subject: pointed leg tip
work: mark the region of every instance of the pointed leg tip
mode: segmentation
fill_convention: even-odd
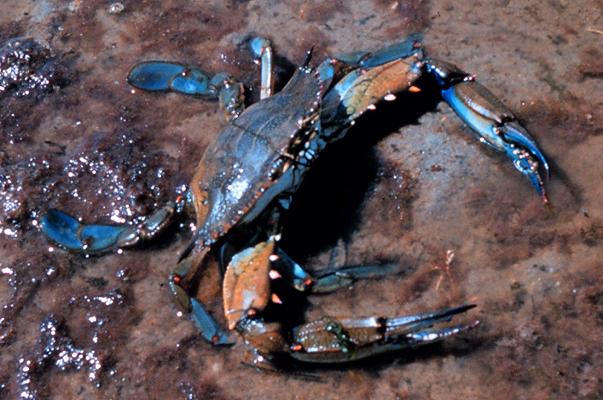
[[[232,335],[229,333],[225,332],[221,332],[221,333],[213,336],[211,340],[212,345],[219,347],[230,347],[236,344],[236,338]]]
[[[477,307],[477,304],[470,303],[472,304],[466,304],[459,307],[463,309],[463,311],[466,311]]]
[[[477,307],[477,305],[475,304],[465,304],[460,306],[447,309],[442,311],[440,316],[441,318],[446,317],[451,317],[456,315],[461,314],[470,310]]]

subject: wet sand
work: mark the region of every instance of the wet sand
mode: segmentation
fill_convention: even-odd
[[[561,1],[500,0],[466,5],[446,0],[328,2],[308,1],[122,1],[123,9],[107,1],[5,1],[0,7],[0,47],[13,38],[31,38],[47,51],[29,47],[34,57],[23,83],[6,83],[0,101],[0,398],[52,398],[321,399],[480,399],[598,399],[603,397],[603,220],[601,158],[603,147],[603,7],[597,0]],[[320,377],[315,383],[293,373],[263,373],[241,364],[246,346],[214,348],[204,342],[188,319],[177,316],[166,286],[167,274],[192,234],[186,221],[149,245],[99,257],[70,254],[48,243],[38,229],[39,216],[48,208],[58,207],[91,222],[139,221],[155,207],[173,198],[181,186],[188,183],[200,155],[225,124],[217,104],[172,94],[151,94],[132,89],[124,80],[130,68],[141,60],[166,59],[197,65],[209,72],[227,71],[240,79],[257,99],[259,70],[239,43],[249,33],[270,37],[277,54],[295,65],[313,45],[317,61],[329,54],[380,47],[421,31],[427,53],[454,63],[471,72],[507,104],[533,134],[554,165],[549,189],[553,210],[546,210],[528,182],[506,158],[482,146],[446,104],[436,102],[430,93],[403,96],[359,120],[347,139],[327,150],[307,178],[292,206],[283,239],[289,253],[313,271],[332,265],[392,262],[398,270],[385,279],[359,282],[332,295],[310,297],[306,319],[327,315],[400,315],[470,302],[478,304],[462,321],[481,320],[481,326],[462,336],[439,344],[343,366],[298,368],[303,373]],[[204,275],[199,297],[219,317],[221,301],[218,273],[214,267]],[[36,77],[49,78],[50,85],[29,86]],[[455,254],[448,270],[443,268],[448,250]]]

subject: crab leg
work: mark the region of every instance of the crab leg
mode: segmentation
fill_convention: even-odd
[[[270,282],[274,275],[270,273],[271,269],[275,244],[275,239],[272,237],[266,241],[241,251],[233,256],[226,269],[223,285],[223,291],[224,311],[229,330],[234,330],[239,322],[260,313],[271,302],[271,295]],[[223,330],[211,315],[207,312],[202,304],[189,294],[197,271],[210,248],[205,248],[199,252],[195,252],[183,258],[171,274],[169,280],[169,286],[177,305],[184,311],[190,313],[193,321],[200,330],[203,337],[210,343],[216,345],[228,345],[233,343],[227,331]]]
[[[432,328],[435,325],[451,321],[453,317],[475,307],[475,305],[464,305],[455,308],[445,309],[437,312],[390,318],[374,317],[355,319],[349,319],[326,317],[301,325],[294,330],[293,343],[290,347],[291,356],[302,361],[316,363],[327,363],[348,362],[379,354],[418,346],[424,344],[433,343],[475,327],[480,322],[476,321],[468,325],[458,325],[439,328]]]
[[[501,152],[505,153],[511,160],[517,170],[528,177],[545,204],[549,202],[545,188],[545,182],[549,177],[550,173],[547,159],[527,130],[521,126],[511,111],[485,87],[476,81],[473,76],[468,74],[451,64],[433,59],[424,61],[424,69],[433,75],[442,91],[442,96],[462,120],[474,130],[480,141]]]
[[[360,279],[371,279],[380,278],[390,274],[396,270],[394,264],[383,264],[381,265],[352,265],[321,271],[316,274],[314,283],[310,289],[310,293],[329,293],[338,289],[350,286]]]
[[[271,263],[270,257],[274,249],[274,242],[272,238],[267,241],[237,253],[230,262],[225,272],[223,287],[223,296],[225,315],[230,330],[235,329],[239,322],[262,311],[268,304],[270,300],[270,276],[269,272]],[[230,345],[234,342],[228,331],[224,330],[199,301],[190,295],[191,286],[194,284],[195,276],[210,248],[206,248],[198,252],[192,253],[180,260],[177,266],[169,276],[169,287],[175,302],[184,312],[188,313],[206,341],[214,345]]]
[[[321,135],[325,140],[332,142],[342,138],[356,119],[369,110],[375,109],[376,104],[384,100],[395,100],[395,93],[406,91],[420,76],[422,72],[418,64],[422,57],[422,51],[417,42],[419,35],[413,35],[403,42],[397,43],[375,52],[357,52],[338,56],[325,62],[319,66],[319,72],[327,71],[336,76],[333,81],[337,82],[327,93],[323,98],[321,120],[323,129]],[[327,70],[327,66],[331,66],[331,70]]]
[[[296,289],[300,291],[318,294],[321,293],[329,293],[341,288],[348,287],[358,280],[363,279],[381,278],[394,272],[395,268],[394,264],[370,265],[354,265],[328,269],[316,272],[313,276],[306,272],[303,267],[290,258],[282,249],[277,248],[274,255],[272,255],[273,263],[273,267]]]
[[[274,90],[273,67],[273,54],[270,42],[266,38],[256,37],[251,39],[249,43],[252,53],[255,58],[260,60],[261,66],[261,78],[260,99],[264,99],[272,95]]]
[[[353,67],[371,68],[409,57],[420,51],[420,42],[422,39],[422,35],[418,33],[410,35],[404,40],[385,47],[374,52],[364,51],[359,51],[337,55],[334,59]]]
[[[217,323],[213,317],[208,313],[200,302],[194,298],[191,298],[191,318],[194,323],[201,332],[203,338],[210,343],[216,346],[227,346],[235,344],[235,339]]]
[[[195,281],[195,276],[199,268],[209,249],[206,248],[204,251],[192,254],[179,261],[176,267],[170,274],[168,282],[169,289],[173,297],[173,300],[183,313],[188,314],[201,333],[201,335],[207,342],[217,346],[227,346],[236,343],[229,332],[223,329],[220,325],[197,299],[189,294],[191,289]]]
[[[390,318],[372,317],[355,319],[324,317],[318,320],[304,324],[294,329],[292,344],[287,348],[281,325],[276,323],[266,323],[262,318],[262,313],[271,301],[280,301],[271,290],[271,280],[284,277],[280,274],[284,252],[276,257],[274,237],[267,241],[242,251],[234,256],[227,269],[223,286],[224,308],[227,321],[231,330],[235,329],[243,335],[247,343],[253,347],[256,356],[255,365],[283,352],[289,352],[292,357],[306,362],[328,363],[347,362],[386,352],[415,347],[422,344],[432,343],[457,334],[476,326],[478,321],[471,324],[432,328],[436,325],[448,322],[455,316],[475,307],[474,305],[465,305],[436,312]],[[308,275],[295,263],[288,273],[300,280]],[[355,273],[371,276],[375,272],[371,269],[364,271],[356,266]],[[306,288],[312,283],[305,283]]]
[[[321,76],[330,77],[337,76],[333,81],[337,82],[323,98],[321,120],[323,129],[321,135],[324,140],[331,142],[343,137],[355,119],[384,99],[391,100],[395,99],[395,94],[408,89],[425,71],[433,76],[440,88],[443,99],[450,105],[460,118],[475,131],[480,141],[505,154],[510,158],[516,169],[529,178],[544,203],[549,203],[545,188],[545,183],[549,176],[549,166],[545,156],[527,130],[521,126],[511,111],[486,88],[475,81],[473,77],[452,64],[437,60],[424,58],[419,42],[420,35],[413,35],[406,40],[373,52],[362,51],[341,55],[323,62],[318,69]]]
[[[261,314],[271,301],[280,301],[272,291],[272,280],[283,279],[298,290],[319,293],[331,292],[339,288],[351,285],[357,279],[382,276],[391,271],[380,266],[365,266],[347,267],[324,272],[317,278],[312,277],[282,251],[278,249],[276,240],[273,235],[267,241],[261,242],[254,246],[243,250],[233,256],[225,272],[223,286],[224,313],[227,320],[229,329],[235,329],[241,320]],[[188,267],[184,267],[187,257],[181,263],[178,282],[179,287],[186,286]],[[186,299],[183,299],[185,308],[187,308]]]
[[[100,253],[126,247],[131,247],[143,240],[149,240],[156,236],[170,224],[177,211],[176,204],[171,202],[156,211],[141,223],[136,225],[116,225],[83,224],[73,217],[57,209],[51,209],[40,218],[40,226],[43,233],[55,243],[73,252]]]
[[[138,64],[132,68],[127,79],[129,84],[139,89],[147,91],[171,91],[205,99],[217,99],[229,120],[237,117],[244,110],[244,90],[243,85],[235,80],[229,75],[225,73],[219,73],[210,79],[208,75],[200,69],[174,62],[160,61],[146,61]]]
[[[228,74],[224,73],[219,73],[210,78],[207,73],[198,68],[175,62],[163,61],[146,61],[138,64],[132,68],[127,79],[129,84],[139,89],[147,91],[171,91],[205,99],[218,99],[221,108],[226,112],[227,121],[237,118],[244,109],[244,86]],[[261,61],[261,87],[260,91],[262,99],[271,95],[273,91],[273,75],[272,71],[273,57],[269,40],[257,37],[249,40],[249,46],[253,56]]]

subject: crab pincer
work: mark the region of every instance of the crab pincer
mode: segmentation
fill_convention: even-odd
[[[305,362],[322,363],[348,362],[388,352],[402,350],[436,342],[455,335],[473,328],[478,325],[480,321],[475,321],[467,325],[459,325],[437,328],[433,326],[451,321],[454,316],[461,314],[475,307],[472,303],[435,312],[389,318],[379,317],[355,318],[357,319],[325,317],[302,325],[294,330],[291,348],[291,357]]]
[[[545,183],[550,177],[549,164],[544,154],[528,131],[518,121],[512,112],[493,94],[485,87],[476,81],[474,77],[449,63],[433,59],[424,61],[425,69],[434,76],[441,89],[442,97],[465,123],[471,127],[481,141],[497,151],[505,153],[518,171],[527,176],[545,204],[550,203],[545,189]]]
[[[453,317],[472,309],[475,305],[464,305],[434,312],[389,318],[375,316],[363,318],[341,318],[326,316],[293,328],[289,342],[282,325],[265,317],[265,312],[273,303],[282,304],[281,298],[272,289],[272,281],[281,280],[298,290],[311,293],[324,293],[348,286],[355,279],[377,277],[380,267],[357,267],[334,270],[314,278],[287,257],[277,254],[278,241],[272,236],[266,241],[244,250],[233,257],[227,268],[223,285],[224,312],[230,330],[237,330],[253,349],[253,365],[259,368],[270,368],[270,363],[280,355],[286,355],[301,361],[315,363],[336,363],[349,362],[383,353],[411,348],[435,342],[468,330],[478,325],[479,321],[451,326],[434,327],[451,321]],[[215,331],[211,323],[203,336]],[[306,284],[302,287],[297,282],[302,276]]]

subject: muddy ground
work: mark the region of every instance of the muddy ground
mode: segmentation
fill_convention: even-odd
[[[531,399],[603,399],[603,191],[601,154],[603,149],[603,7],[598,0],[508,0],[461,2],[448,0],[370,1],[123,1],[120,6],[109,1],[4,0],[0,6],[1,70],[19,64],[22,75],[0,81],[0,394],[0,398],[91,398],[284,399],[303,398],[448,399],[452,398]],[[327,266],[392,261],[397,271],[386,279],[360,282],[333,295],[312,297],[306,315],[399,315],[470,302],[479,306],[463,319],[482,321],[474,331],[440,344],[340,367],[295,366],[293,373],[262,373],[240,363],[246,347],[214,348],[204,342],[188,319],[177,316],[166,286],[167,273],[191,235],[186,221],[149,246],[98,257],[75,256],[49,244],[38,230],[39,215],[50,207],[60,207],[88,221],[137,221],[174,196],[190,178],[199,157],[225,124],[216,104],[175,95],[136,92],[124,82],[130,68],[141,60],[170,59],[198,65],[209,72],[228,71],[256,89],[260,70],[237,43],[251,32],[272,38],[276,53],[295,65],[312,45],[317,56],[360,49],[373,49],[420,31],[429,53],[460,65],[495,92],[531,130],[554,166],[549,189],[553,210],[546,210],[526,179],[503,157],[479,144],[449,108],[427,92],[384,105],[357,123],[348,139],[328,150],[305,182],[289,216],[284,239],[289,253],[314,271]],[[211,268],[203,279],[202,300],[218,315],[221,302],[217,271]],[[12,38],[32,38],[34,42],[9,42],[31,57],[17,61],[6,43]],[[448,250],[455,254],[448,270],[444,267]]]

